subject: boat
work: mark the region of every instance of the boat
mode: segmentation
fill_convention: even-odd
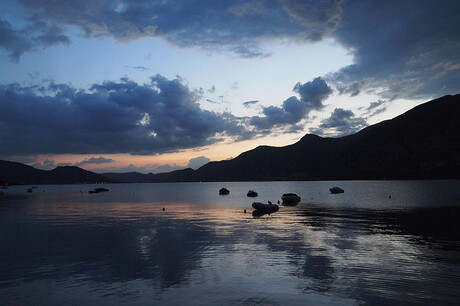
[[[271,202],[270,202],[267,204],[259,202],[253,202],[252,205],[253,208],[257,210],[264,211],[277,211],[279,208],[279,206],[275,204],[271,204]]]
[[[93,190],[89,190],[88,193],[93,194],[103,192],[105,192],[110,191],[108,189],[100,187],[101,188],[97,188]]]
[[[258,193],[252,190],[249,190],[247,194],[248,197],[257,197],[258,195]]]
[[[281,198],[284,203],[293,203],[300,202],[301,198],[297,194],[291,193],[285,193],[287,194],[283,194]]]
[[[32,188],[28,188],[27,191],[28,193],[32,193],[33,189],[32,191]]]
[[[333,194],[345,193],[344,192],[344,190],[339,187],[335,186],[337,187],[330,188],[329,191]]]
[[[221,188],[219,191],[219,195],[227,195],[231,192],[229,190],[225,188]]]

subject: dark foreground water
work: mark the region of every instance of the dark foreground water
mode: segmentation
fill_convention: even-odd
[[[460,305],[460,181],[355,181],[351,182],[305,182],[150,184],[104,185],[110,192],[88,195],[87,190],[97,187],[88,185],[40,186],[28,194],[25,186],[9,187],[0,198],[0,305],[130,304],[167,305],[368,305]],[[303,198],[297,206],[281,206],[278,212],[263,215],[253,213],[252,201],[277,201],[284,192],[295,192]],[[337,185],[345,189],[345,194],[331,195],[327,189]],[[258,191],[260,197],[253,199],[245,197],[249,188]],[[230,196],[218,196],[220,187],[230,188]]]

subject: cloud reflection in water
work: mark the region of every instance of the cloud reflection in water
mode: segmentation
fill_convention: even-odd
[[[3,294],[0,301],[32,302],[41,283],[63,293],[59,296],[48,296],[49,302],[58,303],[67,299],[83,302],[84,297],[98,303],[109,294],[116,302],[124,301],[141,303],[155,300],[168,303],[276,303],[298,303],[307,302],[351,304],[362,303],[417,302],[421,299],[455,301],[460,291],[457,283],[450,283],[460,275],[458,258],[459,246],[458,226],[455,221],[460,211],[456,208],[416,209],[406,210],[347,209],[309,204],[302,204],[295,207],[282,207],[278,212],[253,218],[252,213],[245,214],[238,208],[203,207],[189,203],[169,203],[165,212],[160,211],[163,203],[100,202],[92,203],[62,199],[57,201],[2,203],[0,218],[0,290]]]

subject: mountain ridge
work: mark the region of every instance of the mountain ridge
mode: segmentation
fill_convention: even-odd
[[[7,173],[17,181],[25,182],[11,174],[11,169],[16,167],[23,173],[34,173],[41,181],[52,182],[62,182],[80,181],[84,179],[88,182],[103,180],[107,182],[141,182],[145,183],[166,182],[223,181],[314,180],[401,179],[456,179],[460,178],[460,112],[460,94],[445,96],[419,105],[396,117],[367,127],[357,133],[337,138],[323,137],[312,134],[306,134],[298,142],[282,147],[275,147],[263,145],[241,153],[235,159],[210,162],[195,170],[189,168],[165,173],[153,174],[143,174],[138,172],[97,174],[76,167],[58,168],[48,171],[36,169],[30,166],[12,162],[7,168],[4,161],[0,161],[0,181],[8,181]]]
[[[85,170],[75,166],[59,166],[52,170],[43,170],[37,169],[31,166],[15,162],[0,160],[0,185],[10,184],[11,185],[34,185],[57,184],[72,184],[95,183],[110,183],[115,182],[108,178],[90,171]]]

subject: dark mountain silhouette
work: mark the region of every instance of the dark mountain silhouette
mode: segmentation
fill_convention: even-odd
[[[3,184],[7,183],[10,184],[64,184],[87,183],[112,182],[113,181],[101,175],[72,166],[58,167],[50,171],[40,170],[30,166],[19,163],[0,160],[0,183]]]
[[[460,178],[460,95],[443,97],[418,106],[394,119],[370,126],[355,134],[339,138],[324,138],[309,134],[293,145],[282,147],[261,146],[242,154],[233,160],[209,163],[197,170],[195,176],[200,180],[298,180],[363,179],[421,179]]]
[[[187,182],[198,181],[200,180],[195,179],[196,171],[190,168],[180,170],[176,170],[171,172],[155,174],[152,173],[144,174],[138,172],[120,173],[103,173],[102,175],[113,181],[122,182],[150,183],[159,182],[178,182],[183,181]]]
[[[307,134],[297,143],[283,147],[260,146],[254,149],[243,153],[231,160],[208,163],[197,170],[187,169],[157,174],[143,174],[135,172],[125,173],[103,173],[106,181],[119,182],[168,182],[276,180],[337,180],[360,179],[435,179],[460,178],[460,95],[442,97],[418,106],[395,118],[368,127],[355,134],[338,138],[325,138],[314,135]],[[59,167],[51,171],[38,170],[22,164],[0,161],[0,180],[7,180],[11,182],[27,182],[31,184],[52,183],[95,182],[105,180],[100,175],[74,167]]]

